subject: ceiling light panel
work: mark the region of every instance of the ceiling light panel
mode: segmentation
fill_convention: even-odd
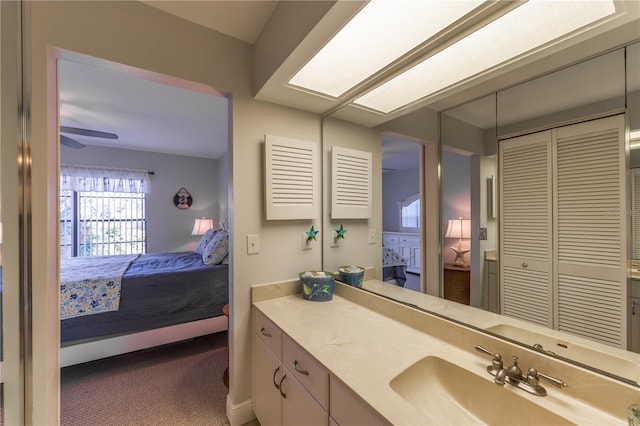
[[[527,2],[422,62],[357,99],[354,103],[384,113],[388,113],[446,88],[548,43],[555,41],[570,33],[615,13],[613,1],[598,0],[580,1],[554,0],[530,0]]]
[[[412,0],[372,0],[288,82],[293,85],[334,97],[338,97],[425,41],[479,6],[487,0],[452,0],[434,1]]]

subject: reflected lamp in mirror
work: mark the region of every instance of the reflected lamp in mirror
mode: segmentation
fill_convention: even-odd
[[[462,239],[469,239],[471,236],[471,220],[467,219],[459,218],[457,219],[452,219],[448,220],[448,224],[447,231],[444,238],[457,238],[458,242],[456,246],[452,246],[451,249],[457,254],[453,264],[460,266],[465,266],[467,265],[464,259],[464,254],[471,250],[462,248]]]
[[[203,235],[210,229],[214,228],[214,220],[203,217],[203,218],[199,219],[195,219],[194,226],[191,235]]]

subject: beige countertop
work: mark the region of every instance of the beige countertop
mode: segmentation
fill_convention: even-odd
[[[474,342],[460,342],[467,329],[453,323],[421,313],[425,322],[433,322],[440,334],[451,335],[454,344],[440,339],[336,294],[330,302],[311,302],[303,299],[299,293],[285,296],[254,302],[254,306],[262,312],[295,341],[299,344],[389,422],[396,425],[451,424],[449,419],[436,417],[428,418],[398,395],[389,385],[390,381],[405,369],[426,356],[436,356],[462,366],[493,385],[491,376],[485,371],[490,359],[473,350]],[[554,389],[545,397],[533,396],[511,386],[505,386],[505,392],[515,392],[537,405],[541,405],[579,424],[625,424],[624,413],[614,417],[607,413],[588,406],[569,397],[567,393]],[[460,346],[469,346],[468,350],[461,350]],[[482,339],[492,339],[489,335]]]
[[[537,325],[514,318],[424,294],[419,293],[378,280],[368,280],[363,283],[364,288],[374,293],[417,306],[421,309],[451,318],[466,324],[472,324],[478,328],[494,332],[521,342],[531,345],[541,343],[547,349],[551,348],[559,355],[596,368],[602,368],[605,364],[608,371],[621,377],[640,383],[640,354],[616,348],[575,335],[566,333]],[[563,346],[556,344],[561,342]]]

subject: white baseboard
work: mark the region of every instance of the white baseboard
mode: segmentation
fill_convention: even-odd
[[[60,366],[64,367],[77,364],[157,346],[197,337],[229,329],[227,316],[222,316],[196,321],[135,333],[64,347],[60,349]]]
[[[233,405],[230,398],[230,396],[228,393],[226,401],[226,411],[229,422],[231,426],[240,426],[245,424],[256,419],[255,415],[252,408],[252,400],[248,400],[243,402],[239,404]]]

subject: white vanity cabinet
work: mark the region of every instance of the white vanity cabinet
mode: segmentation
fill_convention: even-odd
[[[383,232],[383,246],[393,249],[395,251],[407,261],[407,271],[410,272],[419,274],[421,269],[420,258],[420,235],[418,234],[391,232]]]
[[[254,309],[253,388],[253,410],[262,426],[281,425],[293,426],[340,425],[381,425],[386,424],[374,411],[337,378],[330,375],[326,368],[283,332],[258,309]]]
[[[305,425],[312,426],[329,424],[328,403],[329,374],[316,360],[311,357],[260,312],[255,310],[253,361],[254,370],[253,379],[253,409],[262,426],[279,425]]]

